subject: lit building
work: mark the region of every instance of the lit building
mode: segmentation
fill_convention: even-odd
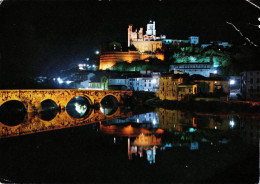
[[[188,99],[192,96],[198,93],[204,94],[213,93],[211,94],[225,95],[223,96],[229,95],[230,90],[229,89],[229,80],[223,77],[221,77],[217,75],[211,74],[210,77],[206,77],[199,75],[193,75],[190,77],[187,75],[173,74],[170,74],[160,77],[159,82],[159,91],[158,95],[161,100],[179,100]]]
[[[239,95],[240,96],[241,94],[241,76],[229,76],[230,92],[230,99],[237,99]]]
[[[156,76],[152,77],[146,77],[130,78],[128,80],[128,89],[136,91],[146,91],[157,92],[159,89],[159,76]]]
[[[222,93],[229,94],[230,92],[230,87],[229,80],[227,78],[219,76],[219,75],[210,74],[210,77],[206,77],[199,75],[195,75],[191,76],[192,81],[196,83],[198,83],[198,93],[202,92],[204,93],[206,92],[201,89],[201,84],[204,83],[206,83],[208,85],[208,89],[206,93]]]
[[[190,36],[189,38],[190,44],[196,45],[199,44],[199,37],[197,36]]]
[[[126,61],[126,62],[130,63],[135,60],[145,60],[150,58],[151,57],[157,58],[161,60],[164,60],[164,55],[162,54],[155,54],[151,53],[149,54],[145,53],[141,53],[137,51],[130,51],[130,50],[125,52],[121,51],[105,52],[100,54],[100,64],[99,69],[102,70],[110,69],[111,68],[118,62]]]
[[[164,39],[167,37],[164,35],[162,35],[159,37],[156,36],[155,21],[151,21],[151,19],[147,25],[147,28],[145,36],[143,33],[143,28],[141,27],[138,32],[137,29],[134,32],[133,30],[133,26],[131,25],[129,25],[128,30],[128,47],[130,47],[132,43],[139,51],[138,47],[141,45],[142,44],[140,44],[136,46],[137,41],[138,42],[142,42],[147,41],[149,42],[145,42],[144,45],[150,45],[148,44],[154,45],[154,44],[154,41]],[[160,47],[156,47],[161,49],[162,43],[161,41],[158,41],[155,45],[161,46]],[[153,50],[148,50],[148,47],[147,50],[145,48],[145,51],[152,51]],[[154,51],[157,49],[153,47]]]
[[[247,100],[260,100],[260,71],[244,71],[246,72],[242,72],[241,83],[241,88],[242,96]]]
[[[126,77],[117,77],[115,78],[109,78],[108,81],[108,89],[113,90],[127,90],[127,86],[128,80]]]
[[[162,35],[159,37],[156,36],[155,21],[150,21],[147,25],[147,27],[146,34],[143,34],[143,30],[142,26],[138,32],[137,29],[134,32],[133,30],[133,26],[131,25],[129,25],[128,30],[128,46],[129,48],[132,44],[140,53],[148,52],[154,53],[158,50],[157,49],[161,50],[162,48],[162,42],[161,40],[166,38],[166,36],[164,35]]]
[[[190,98],[188,97],[195,95],[197,92],[197,88],[198,88],[197,84],[188,83],[186,84],[182,84],[178,85],[177,98],[177,100],[182,100],[186,98]]]
[[[213,45],[225,47],[224,48],[230,47],[233,45],[227,42],[217,41],[211,41],[210,43],[202,44],[201,45],[202,48],[205,48]]]
[[[167,45],[171,45],[180,46],[182,44],[187,44],[198,45],[199,43],[199,37],[197,36],[190,36],[188,40],[172,39],[164,39],[162,40],[162,44]]]
[[[209,77],[210,75],[210,73],[214,73],[216,70],[213,66],[213,62],[209,62],[205,63],[177,63],[170,65],[170,71],[174,71],[175,70],[187,73],[191,75],[196,74],[203,75],[201,76]]]
[[[159,90],[158,95],[161,100],[182,100],[188,98],[189,98],[189,96],[195,95],[197,92],[197,84],[190,83],[184,82],[184,81],[187,76],[188,75],[180,75],[168,74],[170,75],[162,76],[159,79]]]
[[[160,73],[156,72],[151,73],[151,71],[142,71],[140,72],[143,76],[144,72],[147,76],[147,74],[150,76],[128,77],[121,77],[109,78],[108,81],[108,85],[109,87],[114,86],[125,86],[128,90],[139,91],[143,91],[158,92],[159,88],[159,77]]]

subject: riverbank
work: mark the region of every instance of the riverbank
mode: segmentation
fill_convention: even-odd
[[[202,112],[206,113],[210,112],[219,113],[244,113],[242,112],[251,113],[259,113],[260,111],[260,106],[252,106],[251,104],[243,103],[222,102],[210,101],[196,101],[192,100],[188,101],[179,101],[161,100],[158,98],[152,98],[145,101],[145,104],[155,108],[157,107],[161,107],[167,109],[173,109],[185,111],[198,112]]]

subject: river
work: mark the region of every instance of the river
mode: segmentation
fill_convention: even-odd
[[[25,114],[23,118],[16,114],[18,123],[12,117],[8,125],[8,118],[2,118],[0,125],[0,182],[77,182],[106,183],[110,182],[117,183],[226,183],[256,183],[259,179],[259,116],[255,115],[225,114],[218,115],[210,114],[202,114],[157,108],[152,111],[139,114],[132,112],[130,108],[117,109],[105,107],[100,110],[88,110],[84,105],[74,104],[75,112],[50,110],[44,113],[34,114]],[[87,113],[88,117],[80,116]],[[72,115],[77,111],[78,115]]]

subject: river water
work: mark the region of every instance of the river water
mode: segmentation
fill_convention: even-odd
[[[99,110],[85,110],[85,106],[75,107],[81,113],[87,111],[90,118],[78,116],[73,118],[65,111],[51,111],[39,114],[26,114],[24,118],[19,117],[20,123],[9,122],[5,118],[0,125],[0,182],[77,182],[106,183],[110,182],[117,183],[236,183],[255,183],[259,181],[259,124],[260,116],[255,115],[223,114],[219,115],[184,112],[159,108],[152,111],[139,114],[128,109],[113,110],[106,108]]]

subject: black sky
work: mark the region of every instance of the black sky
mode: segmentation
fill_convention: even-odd
[[[91,1],[67,0],[7,0],[2,3],[0,7],[0,32],[1,76],[25,74],[27,75],[45,73],[53,73],[60,70],[77,63],[90,56],[97,50],[100,43],[108,41],[117,41],[122,43],[127,41],[127,28],[129,24],[133,24],[135,28],[144,27],[150,19],[156,21],[157,34],[164,34],[169,38],[187,39],[189,35],[196,35],[200,36],[200,41],[219,40],[233,42],[239,42],[244,41],[240,36],[226,21],[231,22],[244,32],[245,35],[260,45],[259,29],[255,26],[249,25],[248,23],[255,24],[260,23],[256,20],[260,15],[260,10],[243,0],[164,0],[160,1],[156,0],[145,0],[135,1],[131,0]]]

